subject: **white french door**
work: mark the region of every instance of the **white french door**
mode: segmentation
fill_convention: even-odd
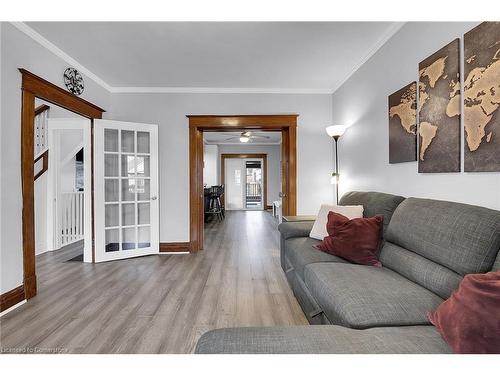
[[[94,214],[95,236],[95,261],[100,262],[159,253],[159,212],[158,189],[158,130],[156,125],[104,120],[94,120]]]
[[[225,158],[225,206],[226,210],[241,210],[245,209],[245,175],[246,171],[245,166],[245,159],[233,158]]]

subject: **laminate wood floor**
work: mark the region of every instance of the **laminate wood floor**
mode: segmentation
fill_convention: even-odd
[[[68,353],[191,353],[197,340],[206,331],[221,327],[300,325],[308,324],[287,282],[279,263],[279,239],[276,222],[269,213],[260,211],[228,211],[224,222],[210,222],[205,229],[205,250],[195,254],[157,255],[97,264],[88,264],[65,261],[76,256],[77,249],[43,254],[37,257],[38,295],[17,309],[3,316],[0,321],[0,341],[3,352],[28,349],[43,352],[61,351]]]

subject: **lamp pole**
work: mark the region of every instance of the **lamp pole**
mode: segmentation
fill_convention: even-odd
[[[337,141],[338,143],[339,136],[333,136],[332,138],[334,139],[335,147],[335,174],[336,184],[335,182],[336,190],[336,200],[337,206],[339,201],[338,196],[339,196],[338,189],[338,185],[339,174],[338,169],[339,171],[338,162],[338,146]]]
[[[338,152],[338,139],[343,135],[346,130],[346,125],[331,125],[326,128],[326,131],[329,136],[332,137],[335,143],[335,170],[332,174],[331,183],[336,183],[336,202],[338,206],[339,200],[339,190],[338,186],[339,180]]]

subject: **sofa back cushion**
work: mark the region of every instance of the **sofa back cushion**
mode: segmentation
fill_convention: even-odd
[[[491,270],[500,246],[500,211],[493,210],[482,207],[443,201],[413,198],[408,198],[400,204],[394,213],[386,234],[386,240],[411,251],[452,270],[462,276],[469,273],[483,273]]]
[[[444,299],[448,298],[451,294],[458,286],[463,278],[462,276],[451,270],[422,256],[401,247],[390,242],[385,243],[380,253],[379,258],[383,266],[397,272],[408,279],[424,287]]]
[[[363,205],[363,217],[367,218],[376,216],[377,215],[384,215],[384,235],[386,231],[394,211],[405,198],[404,197],[385,193],[375,192],[362,192],[352,191],[354,192],[349,192],[343,195],[339,202],[339,205]]]
[[[393,270],[444,298],[448,298],[460,282],[463,276],[470,273],[483,273],[491,270],[500,247],[500,211],[452,202],[413,198],[408,198],[398,206],[393,215],[386,234],[386,242],[379,255],[383,266]]]

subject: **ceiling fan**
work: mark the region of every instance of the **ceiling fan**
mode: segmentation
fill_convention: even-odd
[[[238,140],[242,143],[247,143],[252,139],[270,139],[270,137],[268,136],[257,135],[253,135],[252,132],[248,131],[244,131],[246,132],[242,132],[239,136],[236,136],[225,139],[225,141],[227,141],[235,139],[240,139]]]

